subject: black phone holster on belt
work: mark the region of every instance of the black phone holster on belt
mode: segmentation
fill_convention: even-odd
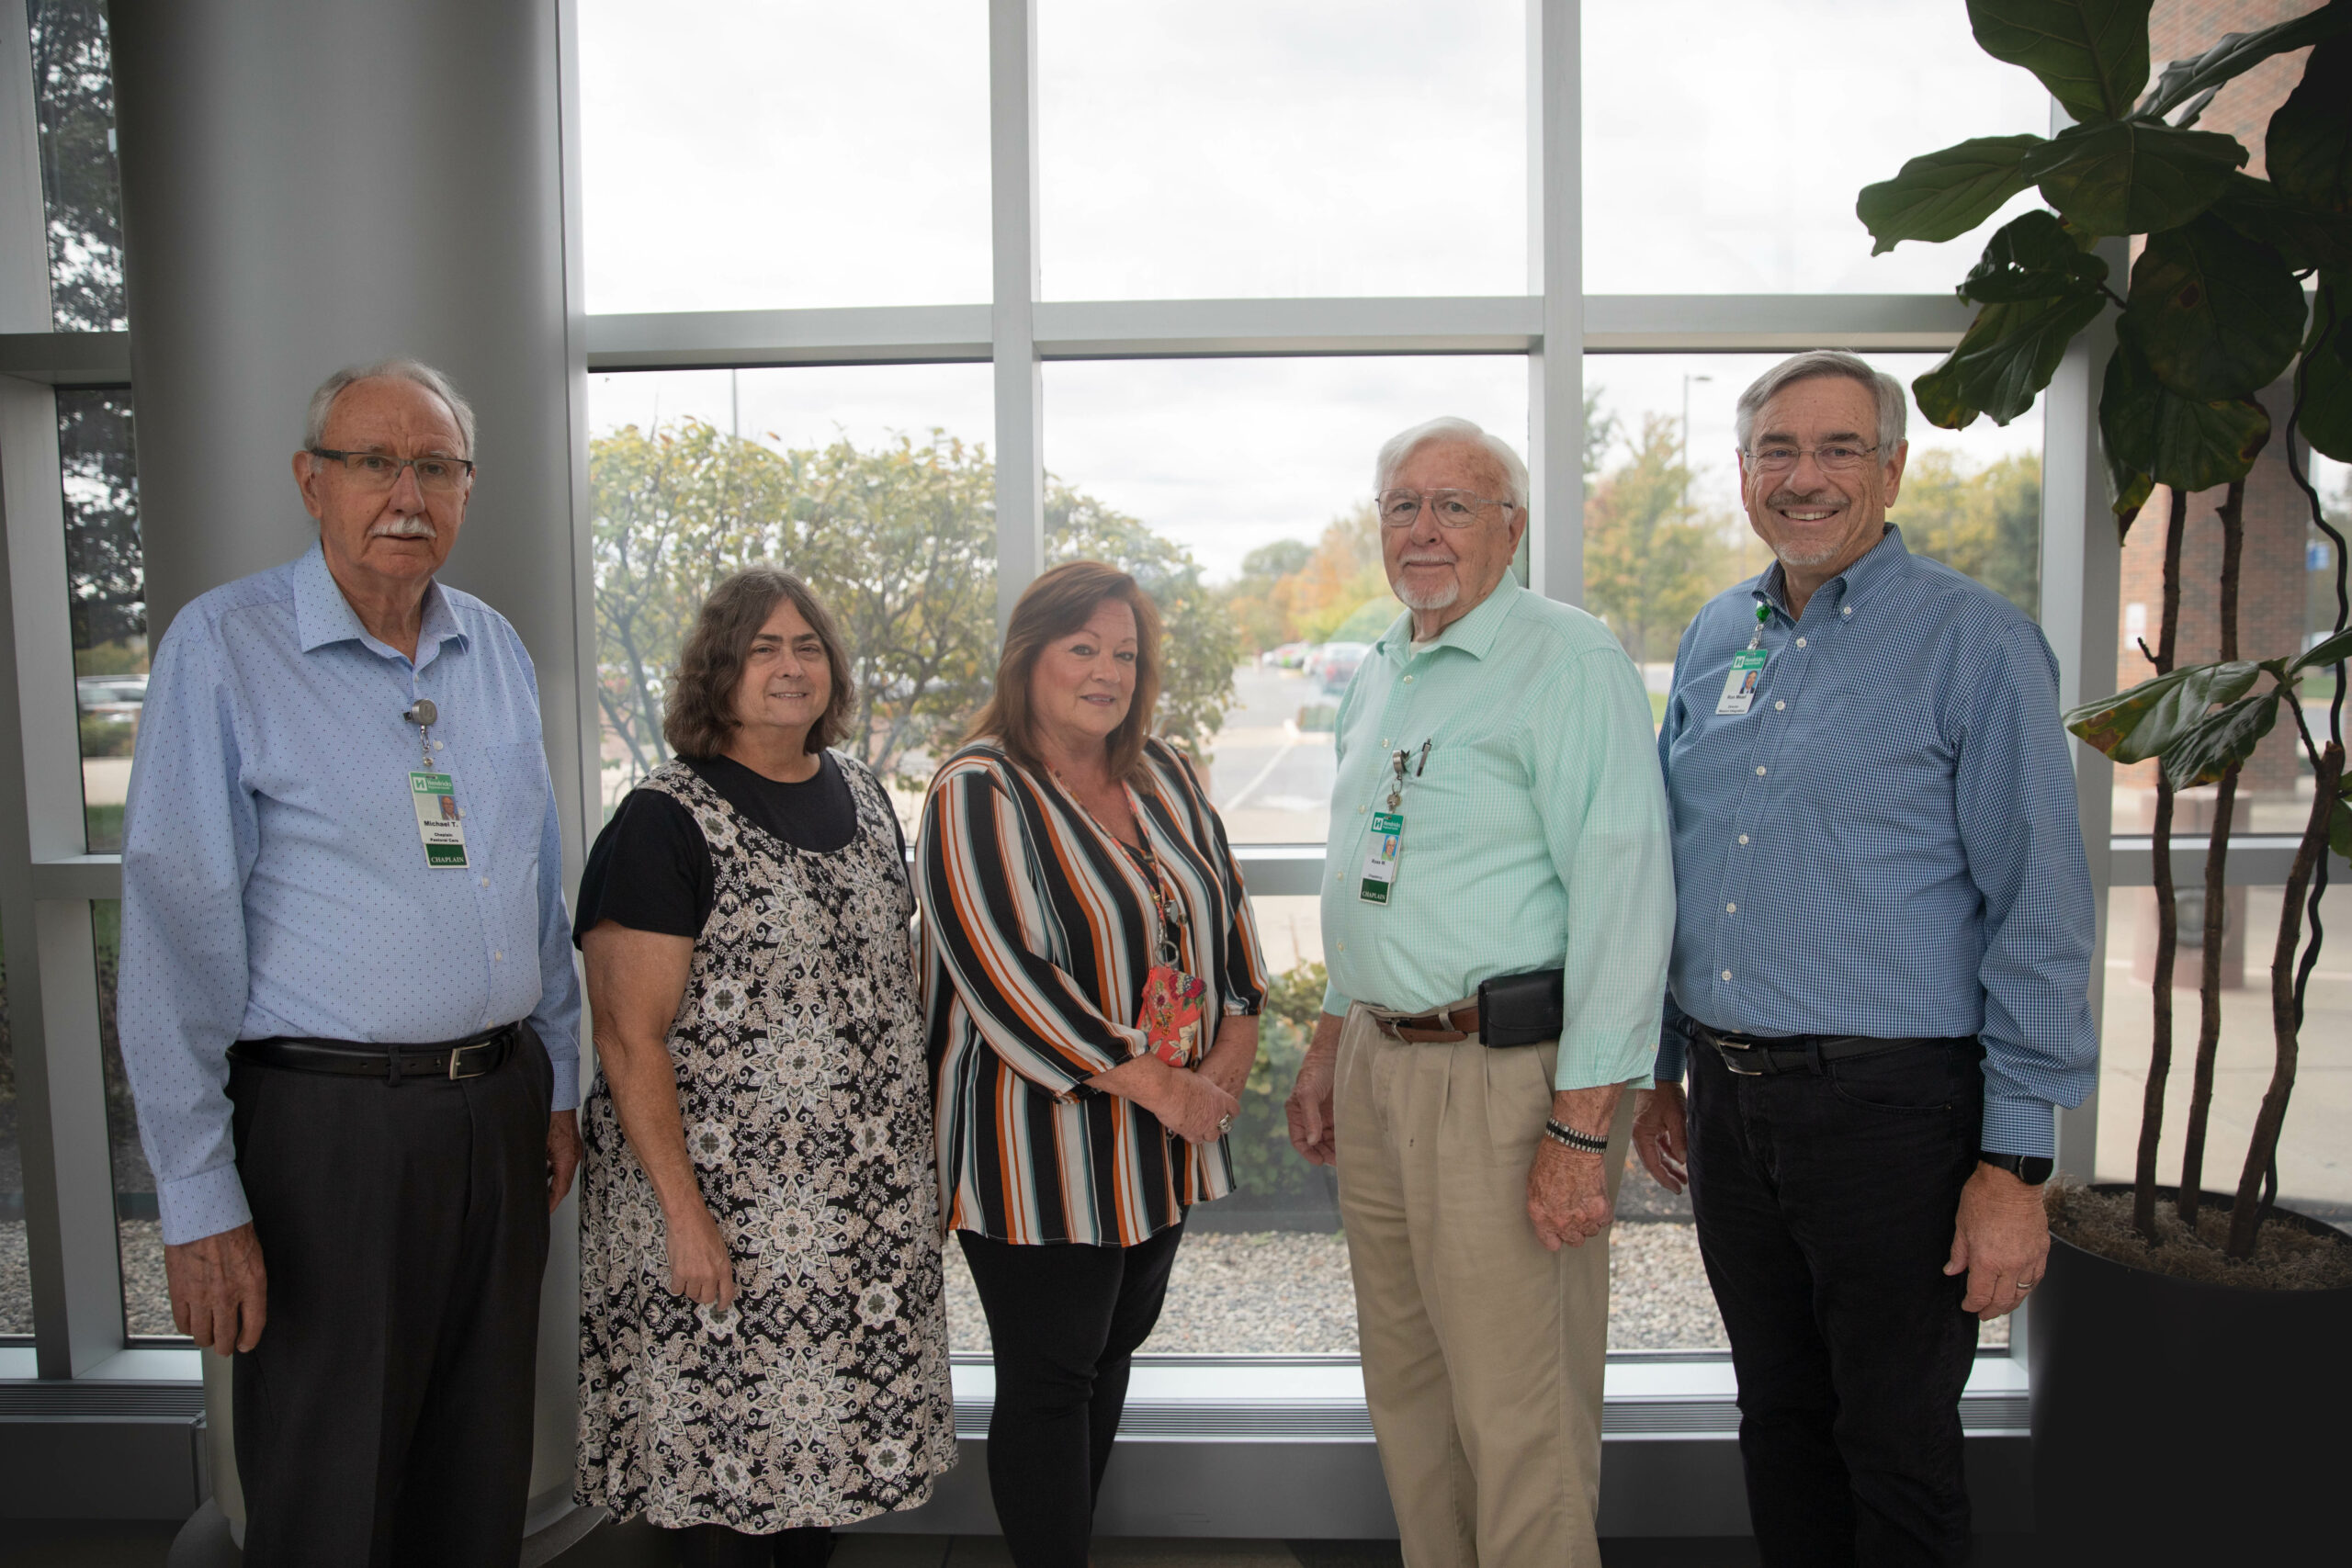
[[[1555,969],[1492,977],[1479,983],[1476,996],[1481,1043],[1489,1047],[1515,1047],[1557,1040],[1564,1024],[1564,970]]]

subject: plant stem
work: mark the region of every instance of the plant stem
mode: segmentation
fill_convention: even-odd
[[[2221,971],[2227,889],[2225,872],[2240,767],[2233,765],[2220,781],[2208,844],[2200,978],[2200,1024],[2192,1077],[2177,1203],[2181,1223],[2194,1235],[2201,1200],[2201,1183],[2221,1021]],[[2245,482],[2242,478],[2230,483],[2217,515],[2223,530],[2223,558],[2219,588],[2219,658],[2225,661],[2238,659],[2238,612],[2244,536],[2243,515]]]
[[[2135,1173],[2133,1224],[2152,1245],[2157,1238],[2154,1220],[2156,1166],[2173,1046],[2173,983],[2177,944],[2177,908],[2170,857],[2174,791],[2158,765],[2152,838],[2152,856],[2158,932],[2154,962],[2152,1040]],[[2158,676],[2172,671],[2177,649],[2180,592],[2180,564],[2187,513],[2187,493],[2174,488],[2170,492],[2163,566],[2161,616],[2155,663]]]
[[[2287,1105],[2295,1081],[2299,1052],[2299,1027],[2296,1016],[2293,972],[2300,940],[2303,900],[2320,860],[2328,851],[2328,826],[2345,766],[2345,747],[2332,739],[2322,754],[2312,811],[2286,888],[2271,972],[2272,1007],[2276,1052],[2273,1076],[2257,1114],[2246,1162],[2237,1189],[2227,1244],[2227,1255],[2235,1260],[2251,1258],[2256,1242],[2264,1176],[2274,1162]]]
[[[2336,609],[2334,631],[2341,634],[2352,621],[2352,563],[2346,560],[2345,536],[2326,521],[2320,498],[2298,453],[2300,418],[2306,400],[2309,361],[2307,355],[2299,357],[2294,380],[2295,394],[2287,426],[2285,454],[2290,478],[2305,496],[2312,525],[2327,536],[2334,548]],[[2335,288],[2323,273],[2314,308],[2320,321],[2320,330],[2312,342],[2326,344],[2335,333],[2337,309]],[[2330,732],[2333,741],[2343,743],[2342,714],[2346,694],[2346,665],[2341,661],[2332,668],[2337,683],[2330,704]],[[2302,728],[2301,706],[2291,693],[2288,697]],[[2303,726],[2306,747],[2311,746],[2308,728]]]

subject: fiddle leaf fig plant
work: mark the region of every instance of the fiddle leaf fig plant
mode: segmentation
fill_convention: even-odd
[[[2288,716],[2312,772],[2314,796],[2287,886],[2272,970],[2275,1063],[2229,1219],[2228,1254],[2246,1258],[2276,1194],[2276,1146],[2295,1074],[2304,990],[2319,951],[2318,907],[2333,852],[2352,861],[2352,801],[2345,790],[2344,672],[2352,652],[2352,592],[2343,547],[2302,468],[2301,446],[2352,462],[2352,0],[2334,0],[2288,22],[2222,39],[2152,73],[2148,0],[1964,0],[1974,38],[1989,55],[2033,73],[2075,123],[2054,134],[1978,138],[1917,157],[1858,195],[1857,212],[1882,253],[1905,241],[1941,243],[1972,231],[2029,188],[2045,202],[2000,226],[1955,292],[1978,311],[1951,355],[1913,383],[1920,411],[1939,427],[1962,429],[1983,415],[2003,425],[2032,407],[2078,334],[2114,309],[2118,320],[2099,392],[2098,426],[2119,531],[2126,530],[2160,485],[2168,492],[2162,614],[2151,679],[2065,716],[2073,732],[2121,764],[2156,761],[2153,850],[2158,909],[2154,1026],[2135,1183],[2135,1224],[2154,1240],[2155,1173],[2172,1049],[2172,984],[2179,931],[2170,862],[2171,824],[2179,790],[2216,788],[2207,855],[2202,1018],[2177,1203],[2195,1232],[2221,1015],[2218,998],[2227,854],[2238,778],[2260,744]],[[2276,432],[2260,395],[2292,369],[2293,401],[2283,421],[2287,458],[2316,527],[2335,543],[2335,632],[2311,649],[2245,660],[2236,645],[2245,482]],[[2219,660],[2178,666],[2181,544],[2190,493],[2223,489]],[[2249,151],[2233,136],[2198,128],[2220,90],[2264,60],[2309,49],[2300,81],[2267,122],[2264,178],[2248,175]],[[2315,737],[2302,686],[2330,686],[2325,738]],[[2120,285],[2103,241],[2142,242]]]

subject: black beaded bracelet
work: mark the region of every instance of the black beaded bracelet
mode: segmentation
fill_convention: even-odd
[[[1604,1154],[1608,1147],[1608,1137],[1589,1134],[1555,1120],[1547,1119],[1544,1130],[1546,1135],[1554,1141],[1572,1149],[1591,1154]]]

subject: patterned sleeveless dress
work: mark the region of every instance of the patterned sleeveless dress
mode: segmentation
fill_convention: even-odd
[[[753,825],[689,768],[673,761],[644,782],[684,804],[700,827],[713,860],[716,902],[695,945],[688,986],[667,1042],[700,1190],[729,1245],[740,1294],[729,1313],[670,1293],[662,1210],[600,1073],[583,1109],[578,1500],[671,1529],[709,1521],[752,1533],[843,1523],[919,1505],[956,1458],[922,1021],[908,927],[914,907],[885,792],[865,767],[835,753],[856,802],[857,835],[835,852],[800,851]]]

